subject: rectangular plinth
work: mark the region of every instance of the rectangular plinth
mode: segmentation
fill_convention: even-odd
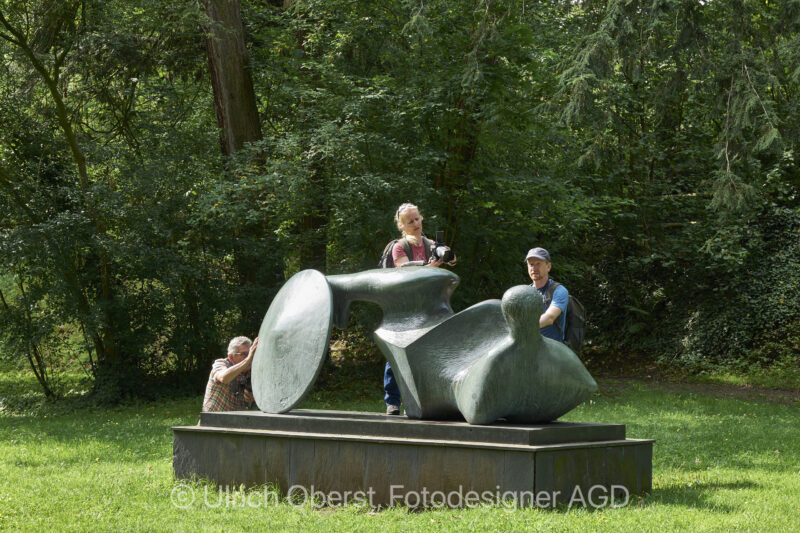
[[[298,410],[279,415],[256,412],[202,413],[199,426],[175,427],[173,465],[176,478],[209,478],[222,486],[274,484],[285,494],[298,487],[323,493],[369,492],[369,503],[376,506],[404,504],[416,507],[419,494],[454,492],[501,495],[524,501],[532,495],[552,495],[553,502],[568,503],[578,489],[583,496],[594,487],[621,490],[631,495],[650,492],[652,476],[652,440],[625,439],[625,425],[565,423],[534,425],[495,424],[481,427],[453,421],[423,421],[370,413]]]

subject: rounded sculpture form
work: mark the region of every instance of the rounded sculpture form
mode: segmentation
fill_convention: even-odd
[[[263,320],[259,333],[259,342],[252,365],[252,376],[253,394],[257,405],[261,411],[272,413],[283,413],[295,407],[312,387],[323,365],[329,342],[333,316],[333,301],[330,287],[324,275],[316,270],[305,270],[296,274],[285,284],[274,298]]]
[[[542,303],[541,296],[532,287],[525,285],[519,285],[509,289],[502,295],[501,306],[504,317],[509,327],[511,336],[516,339],[538,333],[538,323],[542,310]]]
[[[489,352],[459,374],[453,385],[459,410],[468,422],[474,424],[487,424],[501,418],[516,422],[537,423],[553,421],[581,403],[598,388],[596,383],[575,353],[562,343],[541,336],[539,329],[539,318],[542,308],[541,295],[530,286],[516,286],[505,292],[501,305],[505,320],[509,328],[509,335],[494,346]]]

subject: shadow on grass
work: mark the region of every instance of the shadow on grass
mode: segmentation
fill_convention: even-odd
[[[671,506],[689,507],[699,509],[707,509],[719,512],[731,513],[740,511],[741,506],[737,506],[712,500],[719,491],[728,490],[745,490],[761,488],[760,484],[750,481],[735,481],[731,482],[694,482],[687,484],[677,484],[656,489],[649,495],[644,498],[644,503],[649,504],[656,503]]]
[[[689,393],[667,392],[637,385],[613,392],[610,396],[598,395],[566,416],[563,420],[574,421],[626,424],[628,438],[641,438],[654,439],[653,465],[655,469],[674,468],[689,472],[702,472],[709,468],[735,469],[742,472],[755,471],[783,472],[794,467],[793,458],[800,455],[800,430],[797,425],[798,408],[782,405],[728,398],[719,398]]]

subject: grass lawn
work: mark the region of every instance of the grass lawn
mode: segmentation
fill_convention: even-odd
[[[500,506],[470,509],[412,512],[402,507],[377,512],[358,507],[319,510],[282,503],[263,505],[264,487],[230,494],[227,506],[211,484],[194,483],[185,488],[195,493],[194,503],[184,510],[172,504],[171,493],[184,488],[172,479],[172,426],[196,424],[201,397],[111,408],[86,407],[85,403],[71,401],[49,404],[31,400],[24,409],[6,404],[0,415],[0,530],[211,530],[322,530],[403,531],[415,530],[700,531],[800,531],[800,414],[798,406],[709,396],[693,392],[668,392],[636,382],[601,384],[601,390],[592,400],[567,415],[564,420],[628,424],[628,437],[655,438],[653,493],[620,509],[569,508],[508,510]],[[302,407],[382,410],[378,378],[374,382],[374,398],[354,397],[351,387],[312,393]],[[19,372],[0,373],[0,400],[36,387],[30,376]],[[203,494],[207,489],[209,505],[205,505]]]

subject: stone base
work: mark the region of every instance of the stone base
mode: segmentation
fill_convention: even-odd
[[[625,425],[557,422],[540,425],[497,424],[481,426],[452,421],[426,421],[361,412],[296,410],[283,414],[252,412],[202,413],[198,426],[173,427],[174,437],[173,469],[176,479],[207,478],[222,486],[275,484],[283,495],[303,496],[313,491],[330,505],[361,501],[377,507],[394,505],[437,506],[443,502],[456,508],[473,504],[512,498],[522,505],[549,507],[556,503],[592,505],[614,492],[618,502],[628,496],[650,492],[652,481],[652,440],[625,439]]]

